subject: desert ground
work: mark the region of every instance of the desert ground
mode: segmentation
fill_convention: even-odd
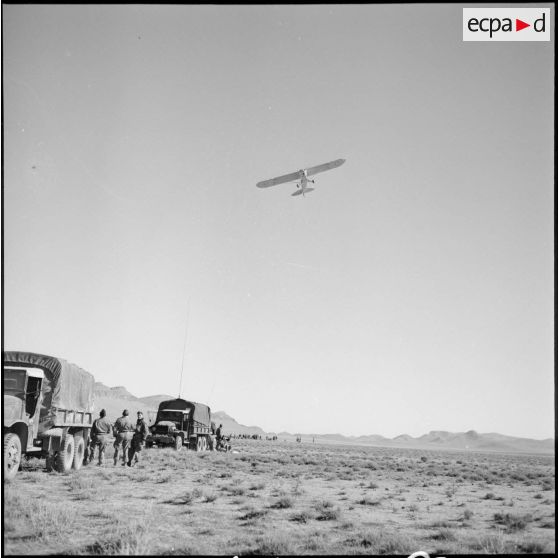
[[[91,464],[69,474],[46,473],[43,460],[28,460],[13,482],[4,485],[4,550],[6,555],[29,554],[158,554],[175,555],[406,554],[421,550],[433,554],[553,553],[555,549],[555,489],[554,456],[419,450],[255,440],[232,440],[234,453],[179,451],[153,448],[144,450],[136,468],[113,466],[111,445],[104,466]]]

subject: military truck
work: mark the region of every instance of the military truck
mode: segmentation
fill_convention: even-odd
[[[179,450],[183,447],[198,451],[206,451],[209,447],[209,438],[212,433],[210,408],[206,405],[188,401],[180,398],[161,402],[158,409],[155,424],[150,427],[150,433],[146,440],[146,446],[151,447],[155,445],[162,447],[169,446]]]
[[[36,353],[8,351],[3,354],[3,469],[5,481],[13,479],[17,473],[23,456],[45,458],[47,469],[66,473],[72,468],[79,470],[83,463],[93,419],[94,376],[82,369],[62,359]]]

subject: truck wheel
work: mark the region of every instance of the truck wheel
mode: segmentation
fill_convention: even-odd
[[[200,452],[201,450],[202,452],[202,438],[198,436],[196,446],[196,451]]]
[[[19,436],[14,433],[9,433],[4,436],[3,447],[3,463],[4,479],[8,481],[12,480],[17,473],[21,462],[21,442]]]
[[[207,441],[205,437],[203,437],[202,440],[202,451],[207,451]]]
[[[174,449],[178,451],[181,450],[183,444],[182,437],[180,436],[176,436],[174,442]]]
[[[57,472],[63,473],[67,473],[70,471],[73,461],[75,450],[75,444],[73,435],[67,434],[63,439],[59,450],[56,456],[54,467]]]
[[[72,466],[75,470],[79,470],[82,466],[84,461],[85,445],[84,438],[80,435],[74,437],[75,445],[75,449],[74,453]]]

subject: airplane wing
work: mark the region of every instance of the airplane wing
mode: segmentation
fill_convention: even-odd
[[[300,171],[299,171],[285,175],[280,176],[275,178],[263,181],[257,183],[256,186],[260,188],[264,188],[284,183],[295,181],[299,179],[301,175]]]
[[[312,167],[307,169],[307,176],[309,176],[322,172],[333,169],[342,165],[345,161],[345,159],[338,159],[333,161],[323,164]]]

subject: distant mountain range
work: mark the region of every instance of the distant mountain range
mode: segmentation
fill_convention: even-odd
[[[453,433],[446,431],[432,431],[416,438],[405,434],[400,435],[392,439],[377,435],[358,436],[330,435],[316,436],[316,439],[326,439],[340,443],[389,447],[428,449],[449,449],[506,452],[539,453],[554,454],[554,440],[550,438],[543,440],[515,437],[494,433],[478,433],[473,430],[466,432]],[[303,439],[309,437],[302,435]]]
[[[455,433],[444,431],[432,431],[416,438],[405,434],[390,438],[379,435],[347,436],[340,434],[310,434],[281,432],[277,433],[267,433],[260,427],[239,424],[235,419],[223,411],[212,412],[213,419],[217,425],[222,424],[225,434],[238,434],[268,436],[276,435],[279,439],[295,441],[299,436],[303,442],[311,442],[352,445],[375,446],[399,448],[472,450],[516,453],[554,454],[555,443],[553,438],[541,440],[508,436],[495,433],[480,434],[473,430],[466,432]],[[97,410],[104,408],[110,420],[115,420],[127,408],[133,418],[139,409],[144,413],[150,423],[154,422],[159,402],[175,398],[164,394],[139,398],[135,397],[124,386],[109,387],[97,381],[95,387],[95,406]]]

